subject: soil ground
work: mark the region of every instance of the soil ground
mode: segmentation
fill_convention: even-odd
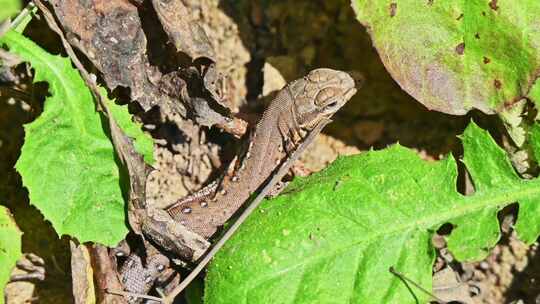
[[[472,117],[481,125],[492,130],[500,130],[496,119],[476,112],[460,117],[429,111],[401,90],[384,68],[364,29],[355,19],[348,1],[313,1],[305,0],[290,2],[209,1],[200,1],[202,21],[217,50],[217,62],[230,71],[234,82],[241,84],[235,94],[239,96],[257,96],[303,74],[316,67],[328,67],[361,72],[367,79],[365,86],[338,114],[296,168],[299,175],[320,170],[339,155],[359,153],[370,148],[381,149],[396,142],[414,149],[426,160],[437,160],[449,153],[459,154],[460,148],[456,135],[460,134]],[[26,190],[22,187],[20,177],[13,168],[25,136],[22,125],[32,120],[40,111],[41,103],[32,98],[25,100],[6,99],[0,96],[0,171],[4,173],[0,183],[0,201],[12,210],[17,222],[25,233],[23,237],[23,252],[35,252],[46,260],[47,279],[35,285],[24,283],[10,284],[7,289],[8,303],[23,303],[24,299],[34,298],[40,303],[71,303],[71,291],[68,241],[59,238],[35,208],[29,206]],[[477,286],[475,303],[539,303],[540,258],[536,245],[529,247],[520,242],[510,230],[503,235],[500,242],[486,259],[475,263],[459,264],[456,270],[464,281]],[[168,181],[170,193],[155,193],[156,197],[177,197],[192,189],[181,185],[177,168],[183,160],[166,141],[176,134],[165,134],[155,146],[156,164],[161,169],[155,179],[157,190],[161,182]],[[33,23],[29,29],[33,37],[54,36],[43,24]],[[27,73],[22,71],[18,74],[22,88],[29,83]],[[200,172],[203,179],[211,174],[211,168],[203,163]],[[35,38],[53,49],[57,42]],[[44,96],[43,88],[33,88],[37,96]],[[262,75],[250,72],[251,68],[265,71]],[[237,107],[242,108],[245,104],[238,102]],[[47,32],[41,36],[38,30]],[[262,69],[265,63],[271,66]]]

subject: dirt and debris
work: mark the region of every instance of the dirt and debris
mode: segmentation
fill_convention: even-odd
[[[315,142],[303,155],[300,160],[303,165],[310,173],[320,171],[334,161],[339,156],[353,155],[361,152],[357,147],[347,145],[338,139],[332,137],[321,133],[316,139]]]
[[[464,272],[461,279],[479,287],[481,292],[475,299],[477,303],[489,304],[502,303],[537,303],[540,298],[540,289],[538,282],[540,279],[540,259],[538,253],[538,244],[536,243],[529,247],[518,239],[513,232],[492,250],[486,259],[475,263],[463,263],[462,265]]]
[[[355,19],[349,1],[296,1],[294,10],[289,2],[271,2],[196,0],[164,2],[160,1],[132,2],[114,0],[106,3],[97,2],[53,1],[54,8],[70,39],[96,68],[109,88],[125,87],[130,94],[115,93],[121,101],[128,103],[130,99],[138,101],[142,109],[135,110],[147,130],[154,138],[155,169],[148,178],[146,190],[149,205],[164,207],[210,182],[232,161],[243,141],[239,137],[246,132],[245,122],[252,122],[264,106],[263,97],[269,96],[289,81],[316,67],[328,67],[362,72],[367,79],[365,86],[339,113],[298,163],[296,172],[309,173],[319,171],[339,156],[356,154],[369,148],[380,149],[396,142],[415,149],[423,159],[434,160],[460,149],[456,135],[460,134],[472,116],[479,116],[489,124],[490,119],[478,113],[459,117],[428,111],[400,89],[385,70],[365,31]],[[33,120],[40,113],[46,89],[32,85],[29,73],[23,69],[0,71],[0,102],[4,105],[0,113],[0,169],[7,173],[0,183],[0,200],[12,210],[23,232],[23,251],[36,253],[44,258],[47,275],[42,283],[10,283],[6,291],[12,303],[20,303],[16,296],[38,298],[40,303],[71,303],[70,250],[67,239],[59,239],[37,210],[29,206],[27,195],[13,166],[19,154],[24,136],[22,124]],[[538,286],[540,261],[537,244],[528,247],[510,234],[482,262],[462,264],[461,281],[479,286],[480,293],[472,299],[477,303],[535,303],[540,293]],[[214,121],[203,127],[186,118],[189,109],[181,101],[181,85],[164,76],[173,76],[172,64],[162,60],[171,54],[171,46],[192,57],[188,60],[174,56],[174,63],[193,63],[193,59],[203,57],[215,63],[214,68],[206,61],[197,66],[203,87],[221,108]],[[160,8],[173,4],[178,5],[178,13],[189,20],[189,32],[174,32],[175,24],[162,20],[180,20]],[[153,5],[165,26],[159,35],[151,31],[157,24],[150,22]],[[229,117],[238,123],[229,130],[225,127],[209,127],[222,117]],[[34,39],[50,49],[54,49],[56,41],[33,34]],[[29,26],[30,32],[46,28],[38,19]],[[160,100],[169,105],[165,112],[152,109]],[[190,48],[181,42],[186,38],[198,41],[197,48]],[[14,95],[3,88],[14,83],[20,95]],[[456,47],[457,54],[464,54],[464,43]],[[390,5],[390,15],[396,15],[397,5]],[[489,3],[495,11],[498,7],[495,0]],[[498,88],[503,85],[496,79],[493,84]]]

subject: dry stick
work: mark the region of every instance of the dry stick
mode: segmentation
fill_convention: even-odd
[[[395,269],[392,265],[389,269],[389,273],[390,272],[395,275],[399,278],[413,285],[420,290],[430,296],[441,304],[445,304],[449,303],[439,298],[432,293],[427,290],[414,281]]]
[[[159,302],[163,301],[161,299],[161,298],[153,296],[139,294],[125,291],[120,291],[108,289],[107,288],[106,292],[112,294],[122,296],[127,298],[128,297],[140,298],[145,299],[151,300]]]
[[[223,236],[204,257],[188,276],[168,295],[161,300],[165,303],[169,304],[173,303],[175,297],[193,281],[196,277],[230,238],[251,213],[258,207],[264,198],[274,186],[276,184],[281,180],[288,171],[292,165],[300,156],[305,149],[312,143],[315,138],[327,124],[331,122],[331,119],[326,119],[319,122],[315,128],[311,131],[305,139],[291,155],[289,158],[284,161],[277,172],[273,175],[271,179],[264,187],[246,209],[241,214],[231,227],[227,231]]]
[[[25,19],[27,15],[34,13],[34,8],[35,6],[33,2],[29,2],[25,7],[15,18],[11,23],[9,26],[10,29],[12,29],[16,27]]]
[[[29,2],[23,10],[17,15],[13,21],[11,21],[8,19],[4,21],[0,22],[0,36],[1,38],[4,34],[18,26],[26,17],[28,15],[32,13],[34,8],[34,3],[30,2]]]

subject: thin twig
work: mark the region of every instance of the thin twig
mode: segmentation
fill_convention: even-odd
[[[33,2],[29,2],[25,7],[15,18],[10,24],[10,29],[12,29],[16,27],[25,19],[27,15],[34,13],[35,4]]]
[[[4,34],[18,26],[26,17],[28,15],[32,13],[35,6],[33,2],[29,2],[26,6],[17,16],[13,21],[8,20],[10,19],[4,21],[0,23],[0,36],[1,38]]]
[[[187,287],[198,275],[236,231],[240,226],[259,205],[276,183],[279,182],[288,171],[290,167],[300,156],[305,149],[315,138],[320,132],[331,120],[327,119],[320,122],[309,134],[306,138],[291,155],[290,158],[283,162],[279,169],[269,182],[264,187],[250,204],[230,227],[223,236],[204,257],[188,276],[169,294],[163,298],[163,302],[167,304],[173,303],[175,297]]]
[[[60,274],[65,275],[66,275],[66,272],[60,267],[58,262],[57,259],[56,260],[54,253],[52,256],[51,254],[51,259],[53,263],[52,263],[54,267]]]
[[[162,299],[158,297],[140,294],[125,291],[113,290],[107,289],[106,292],[110,294],[122,296],[126,297],[133,297],[138,298],[151,300],[156,301],[161,303],[162,301]]]
[[[395,269],[392,265],[389,269],[389,273],[390,272],[395,275],[399,278],[411,284],[417,288],[421,291],[432,297],[433,299],[437,301],[441,304],[445,304],[449,303],[439,298],[429,291],[424,288],[414,281]]]

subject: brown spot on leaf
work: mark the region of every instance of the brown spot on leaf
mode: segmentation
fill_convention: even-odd
[[[486,12],[484,11],[482,11],[482,16],[486,16]]]
[[[465,44],[465,43],[461,42],[463,43],[458,44],[455,49],[456,53],[460,55],[463,55],[464,54]]]
[[[490,8],[494,10],[497,10],[499,8],[497,4],[497,0],[491,0],[489,3]]]
[[[480,37],[479,33],[476,33],[474,37],[477,39],[480,39]]]
[[[483,57],[483,63],[486,64],[490,63],[491,60],[489,58],[485,57]]]
[[[428,0],[427,4],[429,5],[433,5],[434,1],[435,0]]]
[[[397,3],[391,3],[389,8],[390,10],[390,17],[394,17],[396,14],[397,7]]]
[[[500,80],[496,79],[494,81],[494,85],[497,90],[501,88],[502,86],[502,84]]]
[[[458,21],[462,19],[464,15],[463,14],[463,13],[459,15],[456,19],[457,21],[458,19]]]

